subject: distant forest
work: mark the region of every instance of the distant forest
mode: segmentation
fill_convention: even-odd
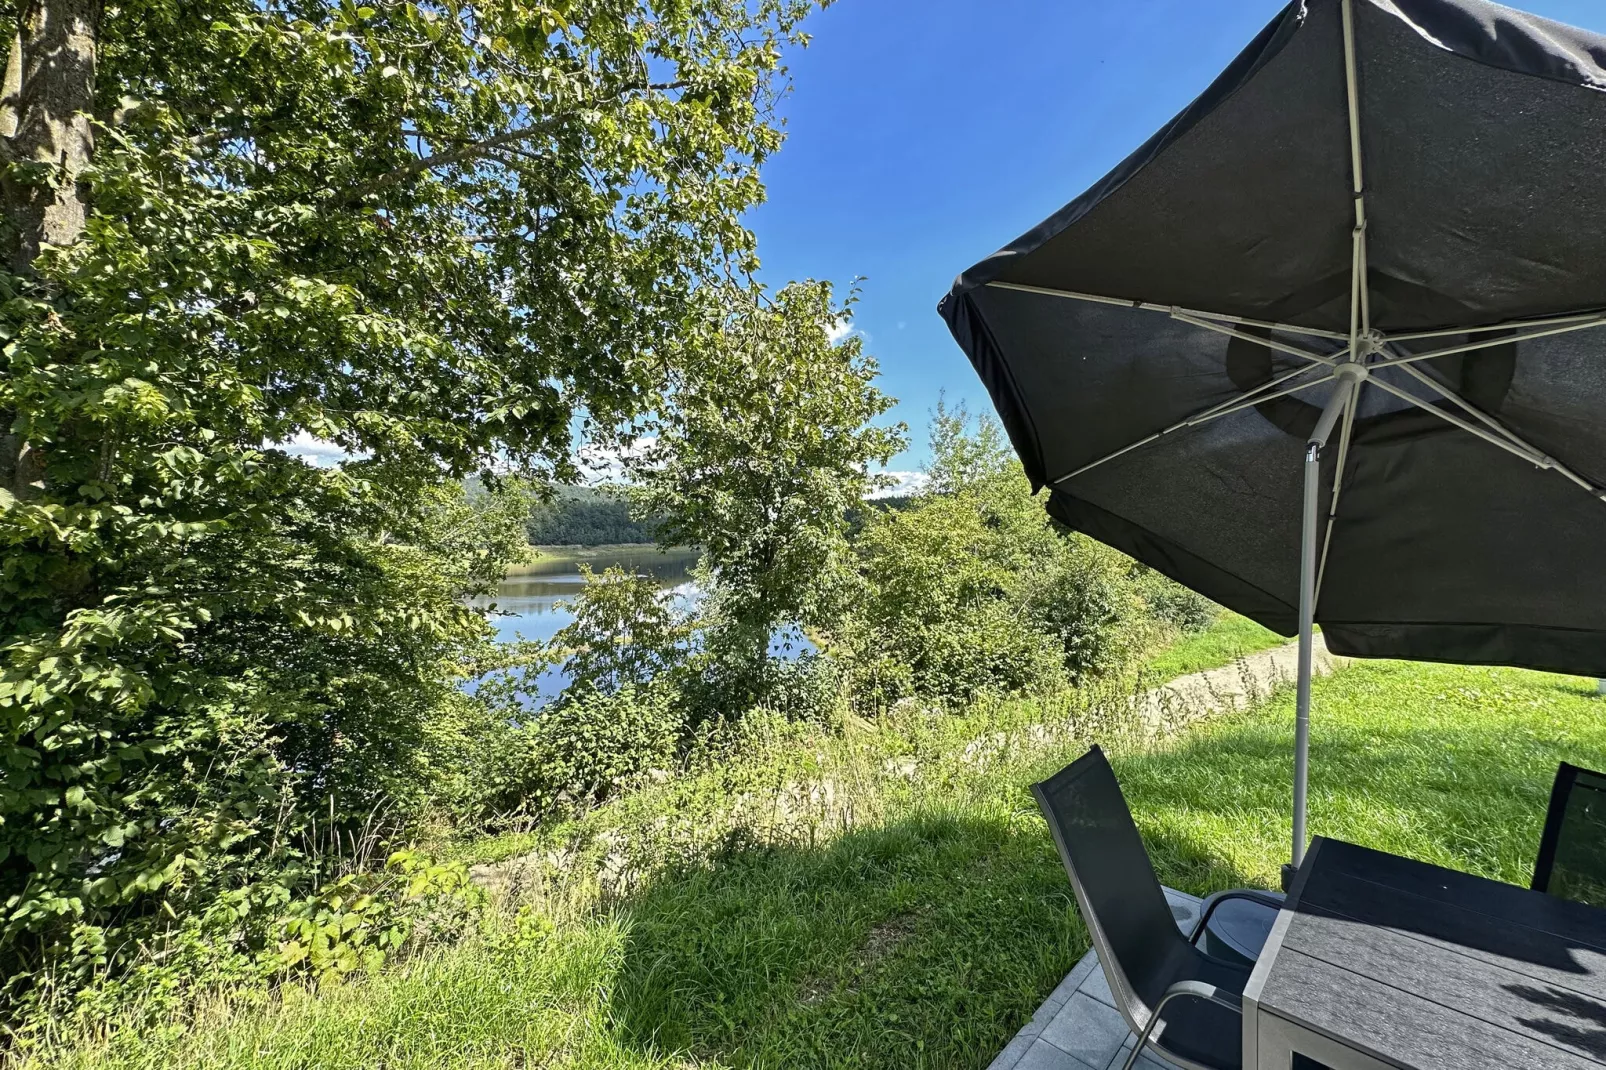
[[[611,544],[652,542],[655,524],[652,520],[639,520],[632,517],[627,503],[616,492],[606,488],[560,487],[551,501],[534,506],[526,526],[531,545],[568,545],[591,546]]]
[[[633,518],[626,501],[612,488],[559,487],[551,501],[535,506],[526,525],[529,544],[540,546],[593,546],[615,544],[648,543],[654,541],[654,521]],[[865,509],[903,508],[909,499],[905,497],[893,497],[864,502]],[[863,509],[853,509],[848,516],[850,527],[856,532],[862,521]]]

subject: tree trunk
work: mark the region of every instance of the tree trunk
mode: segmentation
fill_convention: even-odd
[[[9,246],[3,253],[11,273],[27,278],[44,246],[66,247],[76,242],[84,228],[88,205],[78,177],[89,163],[93,149],[91,118],[94,94],[97,36],[102,0],[25,0],[0,93],[0,157],[13,166],[0,185],[0,204],[4,208]],[[25,430],[16,427],[16,413],[0,412],[0,485],[21,497],[37,493],[43,483],[44,457],[27,442]],[[18,165],[39,165],[35,173],[16,173]]]

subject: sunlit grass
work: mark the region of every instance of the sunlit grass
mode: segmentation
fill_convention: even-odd
[[[1177,677],[1224,666],[1243,656],[1286,643],[1286,638],[1239,614],[1224,610],[1209,627],[1200,632],[1184,635],[1149,659],[1144,670],[1145,677],[1156,682],[1168,681]]]
[[[750,762],[639,792],[529,846],[539,848],[535,874],[509,900],[537,903],[559,923],[547,939],[509,948],[493,931],[356,984],[238,1009],[213,1007],[186,1033],[128,1035],[116,1046],[62,1046],[45,1062],[66,1067],[705,1067],[984,1067],[1087,947],[1061,867],[1026,787],[1082,752],[1090,735],[1106,742],[1163,882],[1197,893],[1243,884],[1273,887],[1288,852],[1292,697],[1280,694],[1258,709],[1201,723],[1158,745],[1141,746],[1087,709],[1014,703],[958,719],[920,716],[836,735],[793,726],[755,743]],[[1311,830],[1517,884],[1527,883],[1556,762],[1606,766],[1606,705],[1589,681],[1520,671],[1363,662],[1314,685]]]

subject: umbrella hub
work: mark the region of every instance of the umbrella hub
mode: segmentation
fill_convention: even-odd
[[[1386,354],[1387,338],[1383,333],[1375,328],[1370,328],[1361,332],[1357,338],[1355,359],[1363,360],[1369,356]]]

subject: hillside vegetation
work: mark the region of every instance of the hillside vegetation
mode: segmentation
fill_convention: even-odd
[[[956,718],[911,711],[839,734],[783,723],[750,726],[742,759],[621,798],[575,822],[498,846],[518,853],[493,874],[501,898],[464,937],[361,984],[203,1007],[187,1032],[122,1037],[40,1059],[35,1067],[325,1068],[542,1065],[593,1070],[654,1067],[984,1067],[1088,946],[1058,860],[1026,788],[1097,741],[1108,747],[1163,882],[1196,893],[1237,885],[1273,887],[1287,850],[1291,695],[1154,740],[1128,732],[1118,691],[1054,703],[1004,702]],[[1360,664],[1316,683],[1311,820],[1314,831],[1514,883],[1527,882],[1556,762],[1606,763],[1606,729],[1591,682],[1528,672],[1387,663]]]
[[[533,505],[526,526],[527,540],[534,546],[597,546],[613,544],[653,543],[658,523],[633,516],[628,502],[618,489],[579,487],[555,487],[552,500]]]

